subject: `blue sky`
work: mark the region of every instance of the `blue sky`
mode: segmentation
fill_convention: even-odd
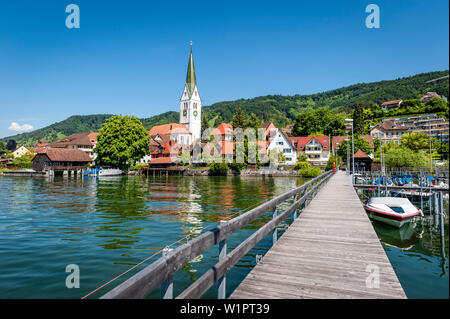
[[[149,1],[52,0],[16,1],[0,1],[0,137],[16,134],[10,127],[18,130],[24,125],[40,128],[74,115],[103,113],[126,114],[147,117],[171,110],[179,111],[178,101],[185,81],[190,39],[192,40],[199,89],[204,106],[221,101],[271,94],[311,94],[357,83],[392,79],[424,72],[448,69],[449,49],[449,1],[388,0],[346,1],[245,1]],[[365,27],[366,5],[374,3],[380,7],[381,26],[378,30]],[[65,27],[66,5],[76,3],[80,9],[80,29],[69,29]]]

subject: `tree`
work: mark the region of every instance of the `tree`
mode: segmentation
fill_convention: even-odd
[[[11,139],[7,141],[6,148],[7,150],[12,151],[16,149],[17,148],[17,144],[15,140]]]
[[[354,134],[357,135],[361,135],[366,134],[366,129],[365,118],[364,107],[362,103],[357,103],[355,107],[353,112],[353,116]]]
[[[449,158],[449,144],[446,142],[434,142],[433,145],[437,152],[441,157],[441,159],[446,160],[450,159]]]
[[[246,127],[247,123],[245,115],[242,109],[240,108],[239,107],[235,115],[233,116],[232,123],[233,128],[241,128],[244,130]]]
[[[148,132],[137,118],[133,116],[122,116],[116,115],[108,119],[102,126],[99,132],[97,144],[94,151],[98,154],[96,161],[98,164],[102,164],[125,168],[129,167],[133,162],[139,160],[145,155],[149,153],[150,138]]]
[[[345,125],[344,118],[340,115],[339,115],[324,107],[316,110],[298,115],[293,128],[293,136],[309,136],[310,134],[314,134],[318,132],[328,136],[329,135],[337,136],[345,134]]]
[[[440,98],[434,97],[435,98],[431,98],[425,105],[425,111],[428,112],[446,112],[446,116],[448,119],[449,106],[449,102],[444,100]]]
[[[0,153],[5,152],[7,152],[6,146],[1,140],[0,142]]]
[[[425,150],[414,151],[404,146],[399,146],[395,144],[390,147],[383,147],[383,156],[386,167],[393,168],[393,167],[398,168],[420,168],[429,167],[430,163],[430,159]]]
[[[262,124],[261,120],[257,117],[255,113],[251,113],[248,119],[247,120],[246,127],[249,128],[253,128],[255,131],[256,136],[259,128],[261,128],[261,124]]]
[[[416,151],[429,148],[429,137],[427,134],[418,132],[411,132],[405,134],[401,136],[400,141],[401,145],[406,147],[412,150]]]
[[[203,134],[204,130],[205,130],[210,127],[209,125],[208,116],[206,112],[203,112],[202,116],[201,125],[201,136],[203,136]]]

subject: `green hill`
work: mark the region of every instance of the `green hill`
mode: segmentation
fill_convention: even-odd
[[[404,78],[368,83],[361,83],[337,89],[310,95],[295,95],[291,96],[271,95],[239,100],[219,102],[203,108],[203,112],[207,113],[211,125],[216,125],[222,122],[231,122],[233,116],[239,107],[243,109],[246,114],[254,113],[264,122],[273,121],[278,127],[283,127],[288,124],[293,123],[297,115],[321,107],[327,107],[338,113],[350,113],[356,103],[361,102],[367,106],[375,104],[380,104],[385,101],[397,99],[419,99],[425,92],[434,91],[441,95],[448,96],[449,88],[449,78],[443,80],[426,83],[427,81],[439,78],[449,74],[448,70],[424,73]],[[106,114],[96,114],[98,115],[72,116],[65,120],[34,131],[4,138],[2,140],[14,139],[20,145],[30,145],[39,141],[52,141],[71,134],[89,131],[98,131],[104,121],[112,115]],[[147,129],[157,125],[179,121],[179,112],[171,111],[141,120]]]

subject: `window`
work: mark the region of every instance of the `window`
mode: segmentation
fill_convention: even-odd
[[[291,149],[287,148],[288,149],[283,149],[283,153],[291,153]]]
[[[277,141],[277,145],[284,145],[284,142],[283,141],[279,141],[278,143]]]

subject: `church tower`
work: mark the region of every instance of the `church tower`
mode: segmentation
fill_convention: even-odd
[[[184,124],[189,130],[192,134],[192,141],[194,141],[201,138],[201,100],[198,91],[196,80],[192,50],[192,40],[191,43],[191,47],[188,65],[186,80],[185,86],[180,100],[180,124]]]

